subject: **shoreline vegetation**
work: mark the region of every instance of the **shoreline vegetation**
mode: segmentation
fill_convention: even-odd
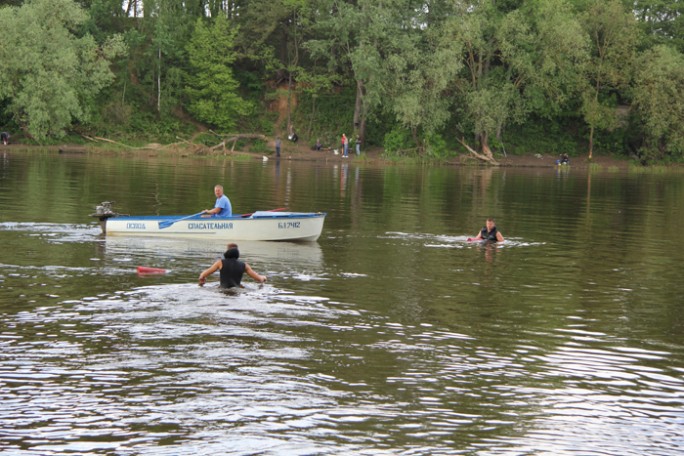
[[[317,151],[305,144],[298,144],[287,141],[282,150],[280,160],[287,161],[301,161],[353,163],[361,163],[374,166],[388,166],[417,163],[426,163],[438,166],[455,166],[493,168],[556,168],[560,169],[626,171],[632,169],[682,169],[678,164],[645,166],[623,157],[607,156],[595,156],[590,160],[586,157],[570,157],[570,165],[557,165],[558,156],[551,153],[519,154],[496,157],[498,165],[484,163],[465,152],[448,158],[419,158],[414,156],[396,157],[386,156],[382,148],[375,147],[363,150],[359,157],[351,150],[348,159],[343,158],[341,152],[330,148]],[[18,143],[0,147],[0,151],[21,150],[46,150],[62,154],[96,153],[117,155],[122,154],[151,158],[164,157],[208,157],[267,161],[277,159],[275,155],[275,138],[267,138],[263,135],[240,135],[265,141],[268,149],[256,151],[249,147],[239,147],[229,141],[223,141],[215,146],[206,146],[185,140],[170,144],[150,143],[139,146],[134,146],[104,138],[91,138],[95,143],[78,144],[74,143],[46,145],[29,145]]]

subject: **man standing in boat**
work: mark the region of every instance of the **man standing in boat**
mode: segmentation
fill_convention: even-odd
[[[248,264],[238,260],[239,256],[239,252],[237,244],[233,243],[229,243],[223,259],[219,259],[211,266],[202,272],[199,277],[199,286],[203,286],[206,282],[206,278],[218,270],[220,271],[220,284],[221,288],[226,288],[241,287],[241,280],[245,272],[256,281],[263,284],[267,279],[267,277],[256,273]]]
[[[482,228],[481,232],[474,238],[468,238],[468,241],[480,241],[503,242],[504,238],[502,235],[497,229],[494,219],[490,217],[486,221],[486,226]]]
[[[232,217],[232,206],[230,201],[227,196],[223,192],[223,186],[218,184],[214,188],[214,192],[217,199],[215,205],[213,209],[206,209],[202,211],[203,217],[211,216],[212,217]]]

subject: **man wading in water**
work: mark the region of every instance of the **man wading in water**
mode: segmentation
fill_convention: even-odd
[[[248,264],[238,260],[239,256],[239,252],[237,244],[229,243],[227,247],[228,249],[224,254],[224,258],[218,260],[211,266],[202,272],[199,277],[199,285],[202,286],[206,283],[206,278],[218,270],[220,273],[220,288],[226,288],[241,287],[241,280],[245,272],[256,281],[263,284],[267,279],[267,277],[256,273]]]
[[[486,226],[482,228],[481,232],[474,238],[468,238],[468,241],[480,241],[503,242],[504,238],[501,233],[497,230],[495,222],[493,218],[488,218],[486,221]]]

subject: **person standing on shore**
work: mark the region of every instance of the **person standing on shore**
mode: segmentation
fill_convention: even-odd
[[[276,157],[280,157],[281,155],[281,141],[280,137],[277,137],[275,141],[275,147]]]
[[[359,136],[358,135],[356,136],[355,145],[356,155],[359,156],[360,156],[361,140]]]
[[[343,152],[343,158],[347,158],[348,156],[348,140],[345,133],[343,133],[342,136],[341,141]]]

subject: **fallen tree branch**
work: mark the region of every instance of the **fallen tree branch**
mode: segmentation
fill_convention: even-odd
[[[256,139],[268,142],[269,140],[264,134],[246,133],[244,134],[236,134],[225,138],[219,143],[213,146],[209,147],[200,144],[196,144],[190,141],[177,137],[178,142],[164,145],[155,144],[153,145],[149,144],[141,147],[136,147],[125,144],[106,138],[96,136],[94,137],[82,135],[87,140],[95,142],[106,142],[130,149],[137,150],[152,149],[157,150],[173,148],[180,145],[192,149],[197,153],[204,151],[214,152],[218,149],[222,149],[225,155],[228,143],[232,143],[230,151],[233,154],[238,141],[244,139]],[[221,136],[211,131],[209,131],[219,137]]]
[[[124,147],[132,149],[138,149],[138,148],[109,139],[100,137],[90,137],[86,135],[81,135],[86,139],[87,139],[91,141],[99,141],[106,142],[118,145]]]
[[[238,134],[228,137],[224,138],[224,142],[228,142],[237,141],[241,139],[260,139],[266,141],[268,140],[266,136],[262,134],[250,133],[247,133],[243,134]]]
[[[214,151],[219,148],[223,148],[225,154],[225,148],[226,146],[225,141],[222,141],[222,142],[216,145],[209,148],[209,151],[213,152]]]
[[[483,154],[479,153],[467,144],[463,138],[457,140],[463,145],[463,147],[467,149],[469,153],[477,159],[481,161],[487,162],[493,165],[497,166],[501,165],[493,158]]]

